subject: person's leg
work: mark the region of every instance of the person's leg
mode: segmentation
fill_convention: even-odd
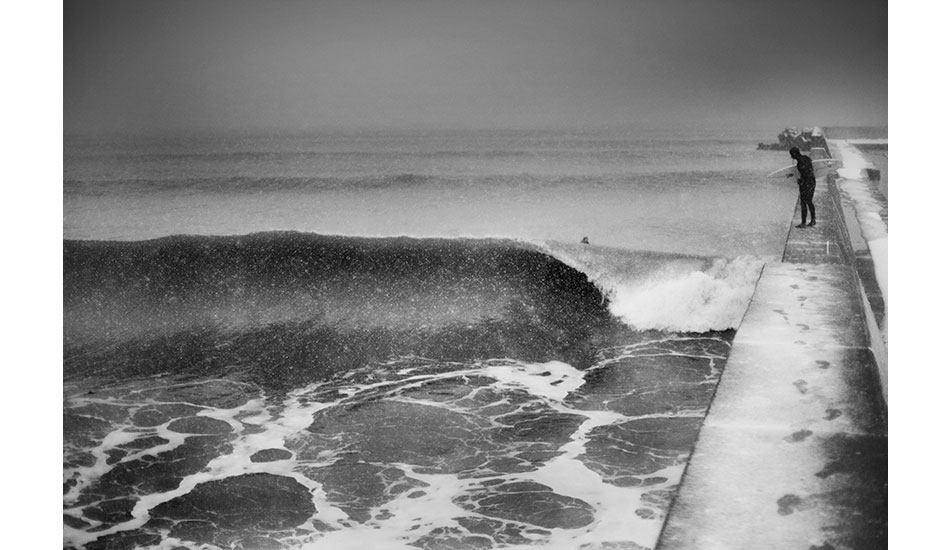
[[[803,225],[806,219],[805,210],[806,204],[811,216],[811,222],[807,224],[814,227],[815,223],[815,207],[813,201],[815,187],[809,187],[803,191],[801,198],[803,202],[802,221]]]
[[[807,206],[808,202],[804,190],[801,190],[799,200],[801,208],[801,224],[795,227],[801,228],[806,227],[807,213]]]

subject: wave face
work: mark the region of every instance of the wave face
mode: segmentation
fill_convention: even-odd
[[[511,242],[491,241],[344,238],[291,233],[269,233],[238,237],[175,237],[143,242],[66,242],[64,257],[64,332],[67,349],[67,376],[96,374],[137,375],[198,370],[204,373],[245,365],[254,381],[294,388],[321,376],[397,355],[435,356],[455,360],[508,356],[537,362],[558,358],[580,367],[590,364],[590,342],[596,333],[621,329],[610,315],[601,292],[584,275],[545,254]]]
[[[653,547],[728,354],[731,333],[640,330],[616,315],[633,309],[625,294],[646,281],[690,279],[720,264],[708,259],[551,244],[541,246],[507,240],[371,239],[282,232],[232,237],[173,237],[141,242],[71,241],[64,242],[64,547],[92,550],[111,548],[350,548]]]

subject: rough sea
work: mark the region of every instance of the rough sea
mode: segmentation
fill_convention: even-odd
[[[797,194],[796,184],[763,177],[790,162],[786,153],[755,150],[763,136],[754,132],[598,131],[386,132],[264,136],[166,137],[66,137],[64,151],[64,548],[238,549],[653,548],[764,262],[780,258]]]

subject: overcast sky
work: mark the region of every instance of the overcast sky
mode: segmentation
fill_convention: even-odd
[[[344,0],[340,1],[146,0],[66,0],[64,7],[64,123],[66,132],[216,130],[319,130],[337,128],[469,127],[710,126],[781,128],[787,125],[882,125],[887,123],[887,3],[882,0],[742,0],[512,1]]]

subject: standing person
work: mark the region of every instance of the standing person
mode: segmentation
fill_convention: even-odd
[[[802,154],[798,147],[792,147],[789,151],[791,158],[795,159],[800,178],[798,180],[800,198],[802,221],[796,228],[805,228],[807,214],[810,210],[811,216],[811,222],[806,226],[815,226],[815,207],[813,202],[813,198],[816,187],[816,181],[813,167],[811,159],[807,156]]]

